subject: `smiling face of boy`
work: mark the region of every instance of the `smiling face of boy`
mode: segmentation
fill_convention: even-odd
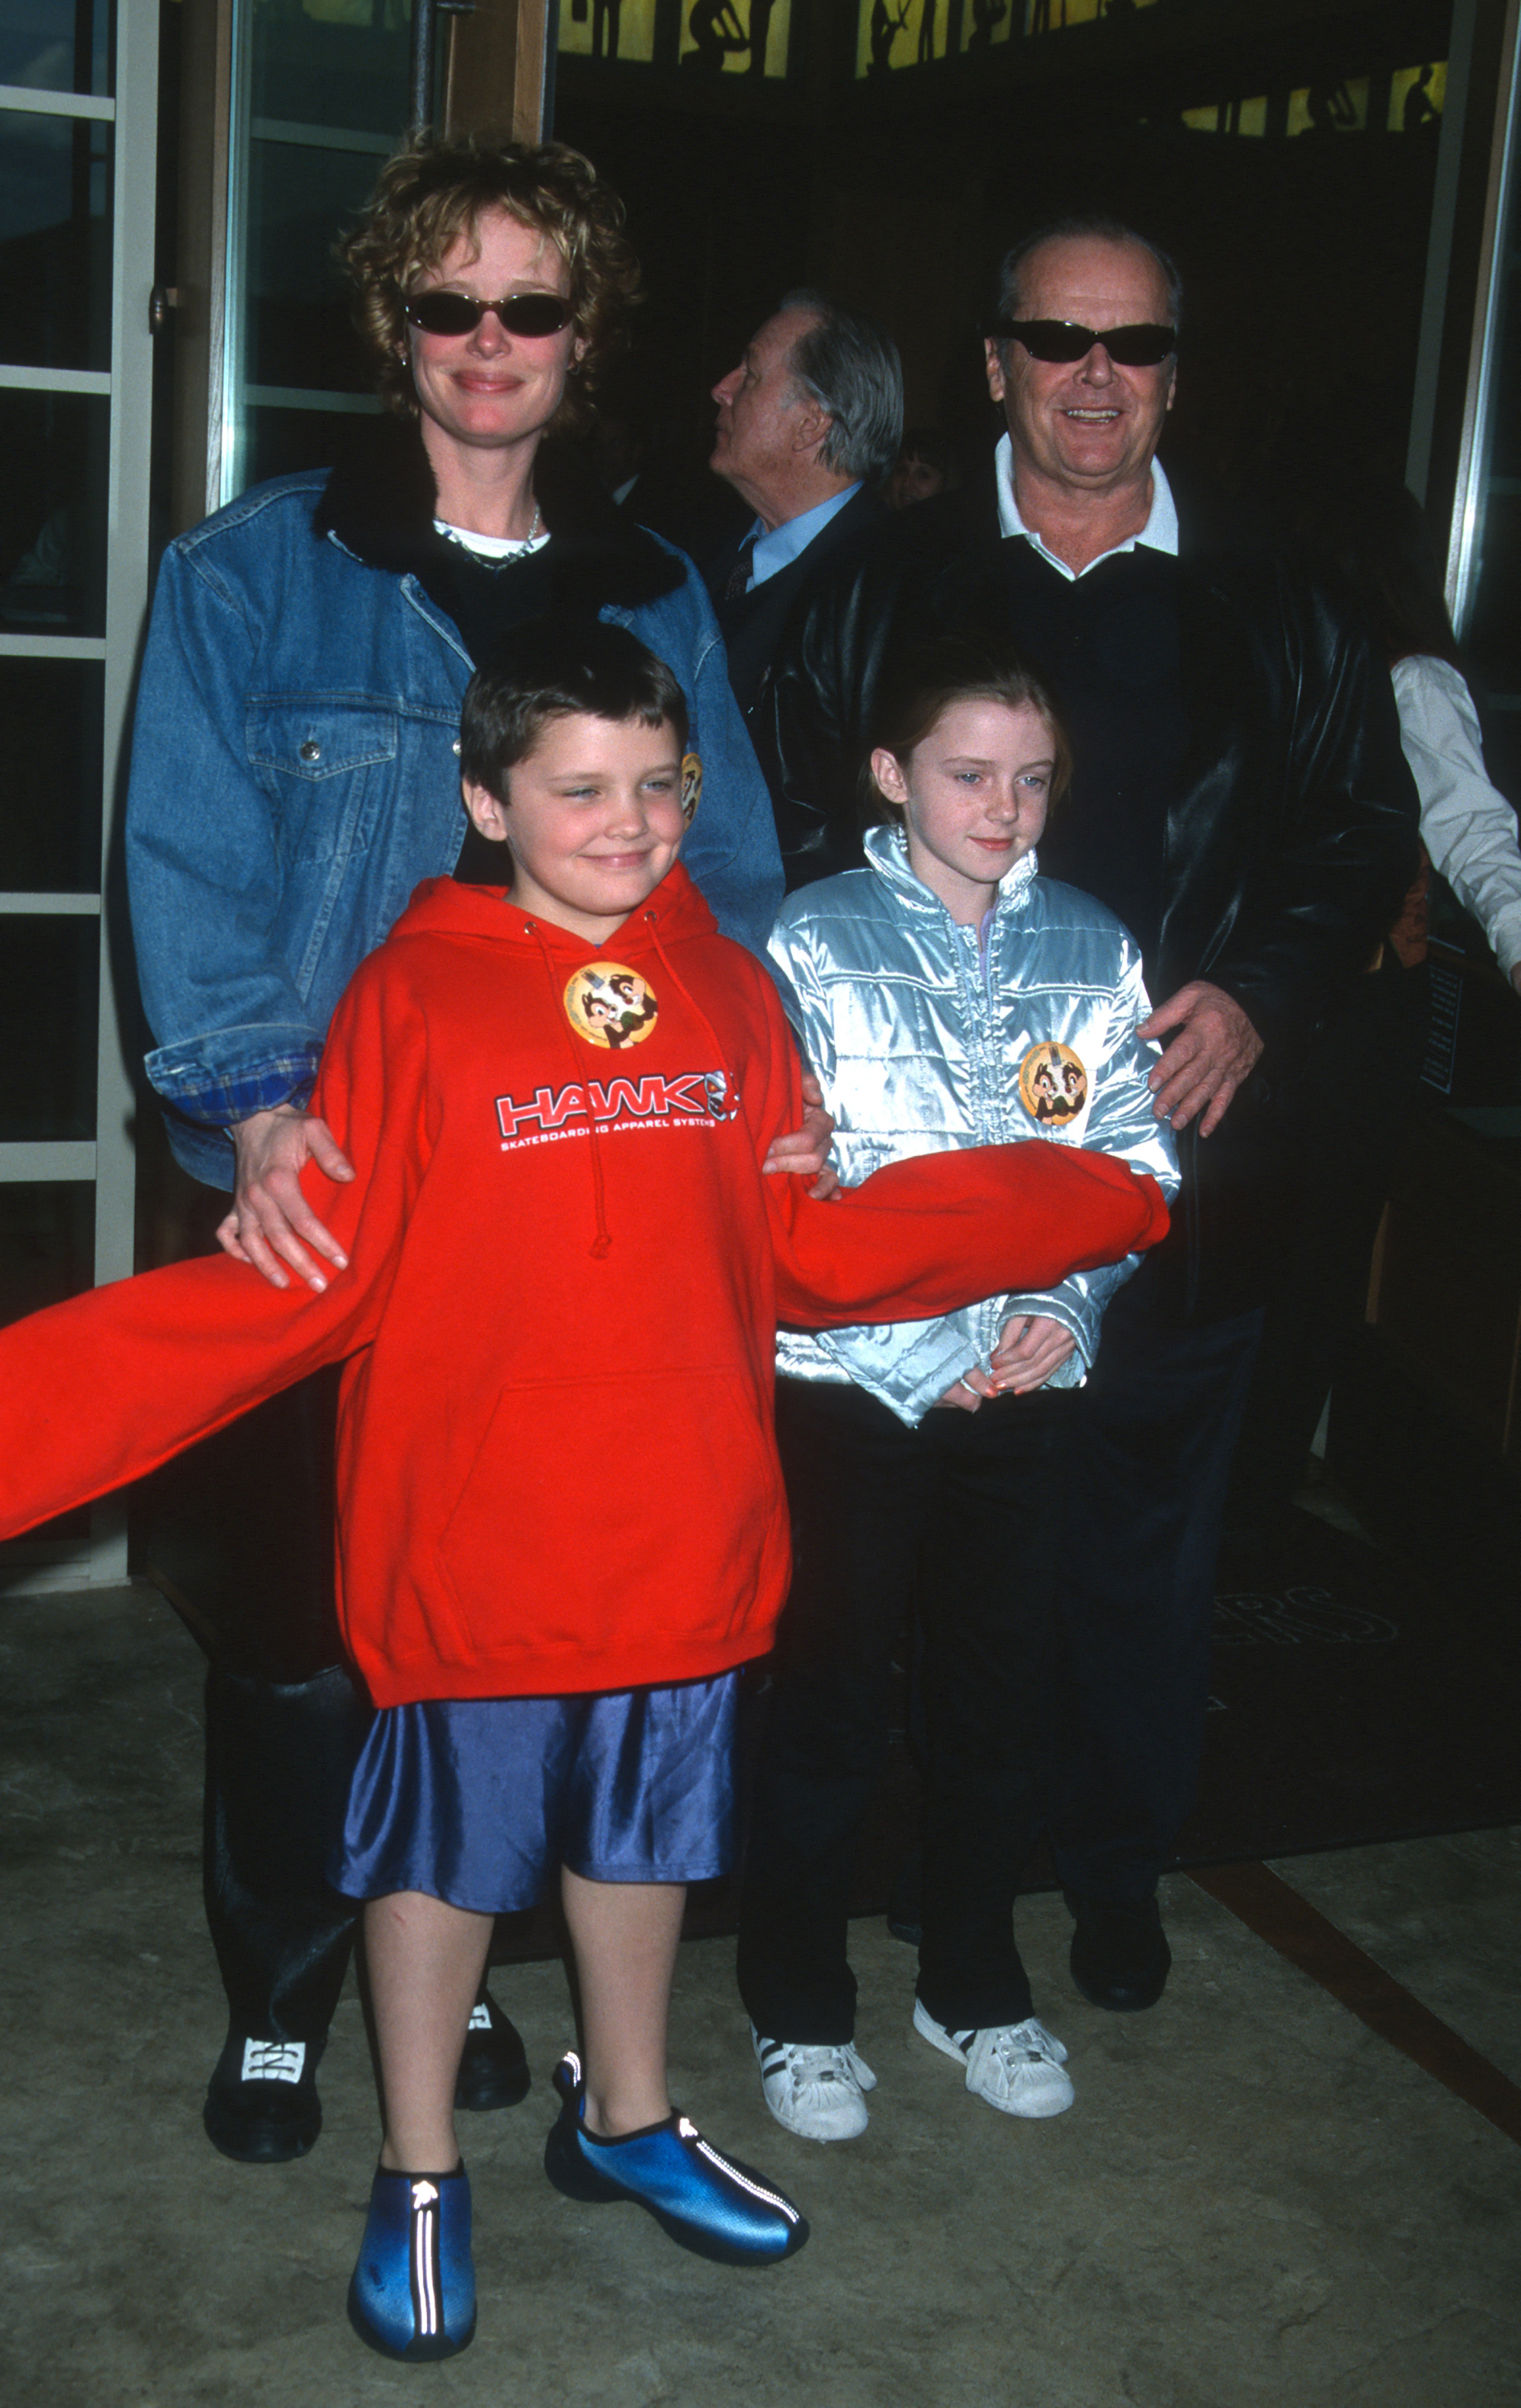
[[[474,824],[488,839],[505,842],[511,860],[510,888],[515,903],[528,912],[599,946],[613,934],[663,879],[678,855],[685,825],[682,797],[682,744],[669,722],[656,727],[575,712],[548,719],[530,752],[510,767],[505,802],[479,784],[464,784],[464,801]]]

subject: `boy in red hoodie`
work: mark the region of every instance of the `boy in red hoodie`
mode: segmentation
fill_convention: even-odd
[[[557,1862],[581,1986],[585,2059],[565,2058],[545,2171],[573,2197],[643,2204],[683,2246],[744,2265],[790,2256],[808,2236],[796,2207],[670,2112],[664,2058],[667,2008],[686,1882],[725,1870],[731,1852],[736,1670],[768,1647],[788,1579],[786,1515],[770,1421],[775,1326],[927,1317],[988,1293],[1036,1288],[1155,1240],[1167,1226],[1159,1191],[1112,1159],[1035,1143],[902,1161],[827,1205],[758,1169],[771,1137],[800,1121],[799,1062],[762,967],[725,939],[677,859],[696,777],[677,681],[616,625],[539,623],[518,628],[466,695],[461,763],[471,818],[511,859],[506,890],[426,883],[338,1006],[314,1100],[357,1174],[340,1186],[309,1164],[303,1185],[347,1256],[324,1291],[277,1291],[222,1258],[182,1265],[77,1299],[0,1335],[0,1536],[141,1473],[323,1363],[347,1357],[338,1448],[339,1605],[347,1641],[380,1711],[355,1777],[334,1883],[362,1898],[381,2060],[386,2131],[349,2307],[356,2330],[387,2356],[439,2358],[466,2346],[475,2328],[468,2189],[452,2127],[453,2077],[495,1914],[532,1903]]]

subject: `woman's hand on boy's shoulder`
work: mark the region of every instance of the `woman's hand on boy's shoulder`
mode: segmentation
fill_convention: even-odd
[[[827,1159],[836,1124],[824,1107],[823,1092],[812,1073],[805,1070],[802,1075],[804,1108],[801,1128],[774,1139],[761,1166],[765,1173],[786,1173],[813,1178],[809,1194],[816,1200],[829,1200],[841,1191],[841,1182]]]
[[[218,1240],[228,1254],[258,1270],[271,1285],[283,1289],[290,1285],[286,1266],[319,1294],[328,1283],[309,1247],[336,1268],[346,1268],[348,1256],[308,1202],[299,1183],[299,1172],[312,1159],[326,1177],[339,1183],[352,1180],[355,1172],[324,1121],[295,1107],[283,1105],[251,1115],[230,1129],[237,1162],[233,1206],[217,1229]]]

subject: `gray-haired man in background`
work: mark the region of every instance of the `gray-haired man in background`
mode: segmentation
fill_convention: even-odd
[[[710,466],[756,513],[750,526],[708,565],[706,575],[728,653],[730,683],[754,739],[766,729],[771,667],[782,648],[789,622],[823,568],[840,566],[854,547],[868,543],[888,516],[876,487],[897,460],[902,427],[902,381],[897,348],[869,319],[810,288],[790,293],[748,345],[742,361],[712,389],[719,414]],[[792,830],[780,810],[778,834],[789,887],[820,873],[806,855],[819,834],[811,814]]]

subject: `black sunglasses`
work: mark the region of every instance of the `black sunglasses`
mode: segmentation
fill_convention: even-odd
[[[573,320],[571,303],[552,294],[528,293],[509,295],[498,300],[483,300],[453,290],[426,290],[404,297],[405,314],[412,324],[432,335],[457,337],[474,333],[488,311],[494,311],[506,332],[522,337],[547,337],[562,332]]]
[[[1138,323],[1097,331],[1070,322],[1043,319],[1027,321],[1000,321],[995,331],[1000,338],[1018,339],[1033,358],[1046,364],[1076,364],[1100,344],[1115,364],[1129,367],[1158,366],[1177,350],[1177,329],[1168,324]]]

